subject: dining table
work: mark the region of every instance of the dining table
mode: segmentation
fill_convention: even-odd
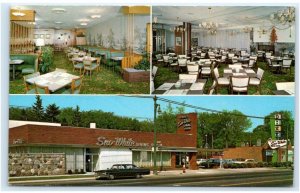
[[[225,68],[224,71],[223,76],[226,77],[248,77],[252,78],[256,77],[256,74],[254,70],[250,68]]]
[[[15,60],[10,60],[10,66],[12,66],[12,72],[13,80],[15,80],[15,69],[17,65],[20,65],[24,63],[24,60],[17,59]]]
[[[47,86],[50,92],[54,93],[55,92],[71,84],[72,80],[76,78],[79,78],[79,76],[74,75],[64,72],[57,71],[53,71],[53,72],[48,73],[35,77],[27,79],[26,82],[30,84],[35,84],[35,83],[42,86]]]
[[[85,57],[80,57],[72,58],[73,61],[79,62],[83,62],[83,60],[95,61],[98,59],[94,57],[83,56]]]
[[[196,79],[198,80],[190,79],[184,79],[180,80],[168,80],[170,81],[164,83],[158,87],[155,91],[152,92],[152,94],[165,95],[203,95],[204,93],[205,83],[206,85],[207,80],[205,79]]]
[[[275,90],[274,89],[273,94],[278,95],[294,95],[295,93],[295,82],[279,82],[275,84],[277,85],[276,86],[277,90]]]

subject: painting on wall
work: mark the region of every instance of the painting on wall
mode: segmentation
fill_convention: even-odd
[[[39,34],[34,34],[34,39],[38,39],[39,38]]]
[[[192,45],[193,47],[197,47],[198,45],[198,38],[192,38]]]
[[[50,39],[50,34],[46,34],[46,39]]]
[[[43,39],[44,39],[44,34],[40,34],[40,38]]]
[[[182,46],[182,44],[181,37],[176,37],[176,41],[174,42],[176,42],[176,46]]]

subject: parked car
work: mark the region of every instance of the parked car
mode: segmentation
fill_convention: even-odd
[[[200,158],[202,159],[197,159],[196,162],[198,166],[202,166],[200,165],[208,160],[204,159]]]
[[[235,162],[231,159],[225,159],[221,161],[223,162],[221,163],[226,164],[233,164]]]
[[[110,169],[104,170],[95,171],[95,179],[107,178],[108,179],[112,180],[116,178],[120,178],[131,177],[141,178],[143,174],[144,175],[149,175],[150,173],[150,169],[142,168],[140,168],[132,164],[114,164]]]
[[[211,158],[209,159],[205,162],[200,165],[204,167],[207,168],[215,168],[220,166],[220,159],[216,158]]]

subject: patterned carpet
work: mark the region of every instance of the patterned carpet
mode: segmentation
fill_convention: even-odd
[[[116,72],[114,72],[110,69],[108,69],[103,65],[100,66],[100,70],[98,73],[97,71],[93,72],[91,81],[88,75],[84,75],[83,84],[81,88],[81,94],[149,94],[149,82],[131,83],[126,82],[122,79],[121,75]],[[55,52],[54,57],[54,64],[50,67],[50,71],[54,71],[55,68],[59,68],[66,69],[70,74],[79,75],[79,71],[73,72],[73,65],[68,60],[63,52]],[[25,94],[23,79],[21,74],[18,74],[15,81],[10,81],[10,94]]]

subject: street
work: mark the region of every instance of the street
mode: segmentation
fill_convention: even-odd
[[[78,179],[73,179],[63,180],[65,179],[48,180],[40,181],[42,180],[30,181],[11,182],[10,181],[11,185],[24,186],[87,186],[91,187],[94,186],[138,186],[151,187],[155,186],[178,187],[291,187],[293,184],[293,170],[283,169],[276,169],[278,170],[257,171],[255,172],[238,170],[234,170],[230,172],[219,172],[208,174],[203,174],[195,172],[191,174],[185,174],[179,173],[175,175],[169,175],[167,174],[155,176],[153,175],[145,176],[140,179],[130,178],[132,179],[126,179],[104,180],[106,179],[96,180],[93,177]]]

